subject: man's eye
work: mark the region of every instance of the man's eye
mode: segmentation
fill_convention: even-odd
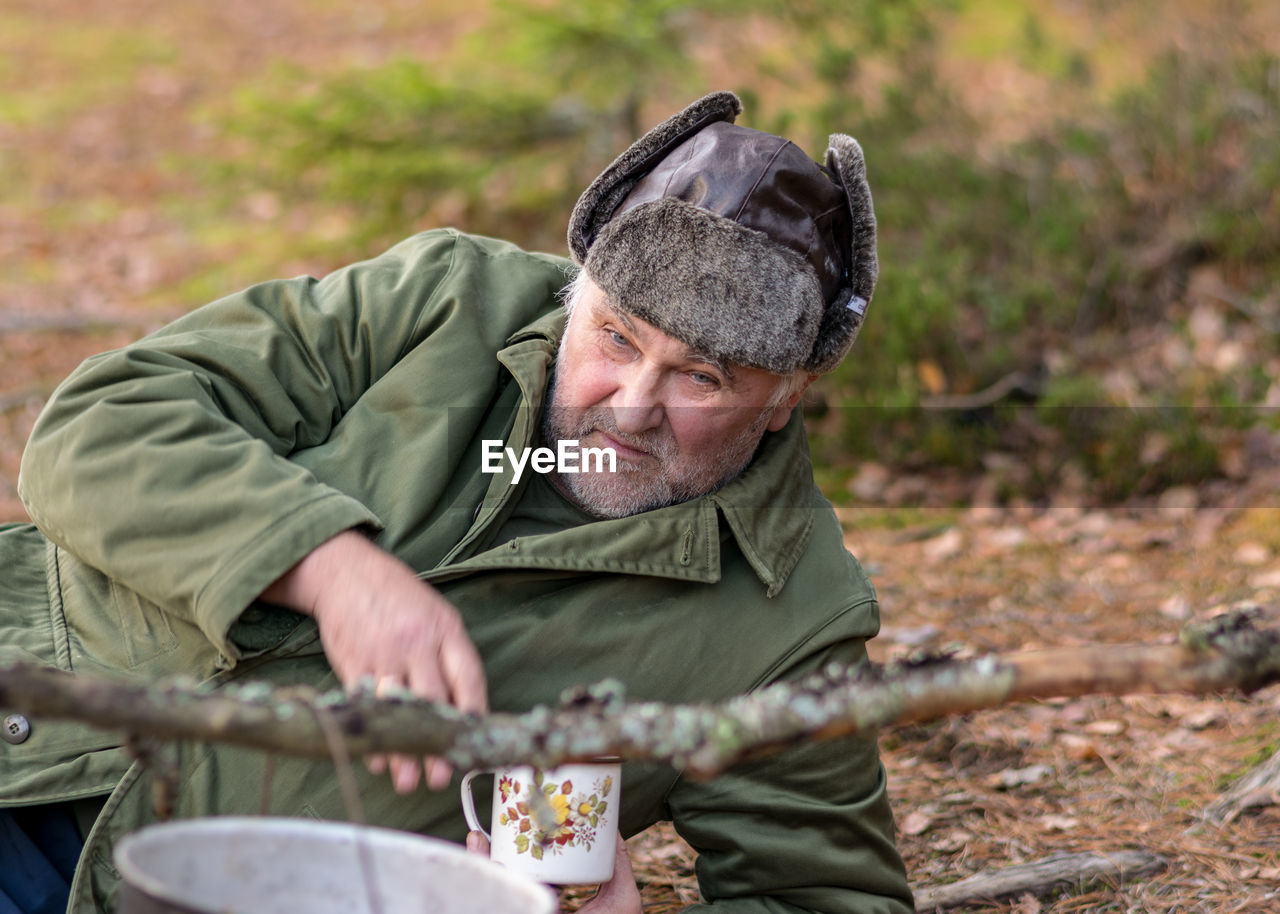
[[[620,348],[625,348],[629,347],[629,342],[625,336],[616,330],[608,330],[609,339],[612,344]]]
[[[704,372],[692,372],[688,375],[694,383],[700,386],[711,387],[718,386],[718,379]]]

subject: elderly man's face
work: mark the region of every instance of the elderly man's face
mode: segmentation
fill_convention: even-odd
[[[745,468],[765,431],[782,429],[804,388],[778,398],[787,385],[785,379],[759,369],[723,364],[673,338],[643,320],[614,310],[603,291],[589,281],[569,320],[557,361],[551,399],[544,421],[544,436],[548,442],[577,439],[583,447],[612,447],[617,455],[617,472],[561,474],[557,483],[588,511],[603,517],[619,517],[697,497],[728,482]]]

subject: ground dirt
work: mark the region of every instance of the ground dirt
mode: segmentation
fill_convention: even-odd
[[[1226,825],[1209,824],[1200,815],[1231,783],[1280,747],[1276,721],[1280,689],[1273,687],[1250,696],[1140,695],[1049,700],[958,716],[931,724],[890,727],[881,736],[902,848],[914,886],[929,886],[1066,852],[1145,850],[1168,859],[1163,873],[1133,884],[1073,886],[1041,898],[1025,897],[974,905],[967,910],[1030,912],[1260,912],[1280,909],[1280,812],[1270,795]],[[1271,506],[1275,476],[1260,489],[1240,488],[1224,507],[1193,510],[1174,507],[1088,511],[1068,506],[1039,509],[974,508],[958,512],[919,511],[907,525],[886,525],[884,512],[868,508],[843,508],[848,544],[870,570],[881,597],[885,627],[872,645],[872,658],[884,663],[930,652],[965,656],[1097,644],[1172,643],[1181,628],[1240,606],[1255,606],[1274,625],[1280,590],[1280,511]],[[637,839],[642,871],[654,878],[653,895],[695,897],[688,851],[676,841]]]
[[[195,303],[165,296],[190,274],[240,249],[196,234],[181,212],[202,202],[202,190],[191,177],[166,166],[167,155],[198,151],[209,135],[189,114],[199,103],[253,79],[273,60],[379,61],[395,53],[433,54],[452,34],[444,19],[423,22],[411,3],[382,0],[351,11],[336,3],[248,0],[176,5],[147,0],[0,0],[0,93],[11,100],[0,128],[0,522],[26,519],[15,492],[21,448],[45,399],[58,380],[93,352],[121,345]],[[1234,780],[1280,747],[1280,689],[1252,695],[1096,697],[1043,701],[885,730],[881,742],[911,882],[921,887],[1066,851],[1146,849],[1168,858],[1164,872],[1129,885],[1076,885],[1055,896],[1014,898],[973,907],[977,910],[1032,912],[1127,911],[1280,911],[1280,811],[1269,796],[1225,826],[1207,824],[1199,814]],[[963,507],[912,507],[877,486],[840,508],[849,547],[867,566],[882,599],[884,630],[872,645],[873,659],[884,663],[921,651],[955,650],[964,655],[1099,643],[1173,641],[1180,627],[1247,602],[1272,615],[1280,601],[1280,474],[1262,460],[1245,476],[1207,494],[1182,493],[1142,507],[1086,508],[1070,497],[1044,506],[1001,507],[970,496]],[[668,828],[658,827],[630,842],[648,911],[672,911],[696,899],[691,852]],[[120,72],[95,73],[95,64],[126,31],[174,51],[131,60]],[[246,233],[276,231],[307,213],[279,213],[280,201],[244,201]],[[280,264],[282,275],[334,265],[299,261]],[[35,93],[55,100],[39,108]]]

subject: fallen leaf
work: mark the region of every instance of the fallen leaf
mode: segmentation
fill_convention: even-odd
[[[917,646],[922,645],[935,638],[940,633],[936,625],[927,624],[922,626],[907,628],[897,628],[889,626],[882,626],[879,636],[882,639],[906,646]]]
[[[961,829],[953,829],[931,842],[930,846],[932,850],[944,853],[950,853],[962,850],[972,839],[972,834]]]
[[[1078,701],[1072,701],[1061,709],[1061,716],[1065,721],[1077,723],[1084,722],[1090,714],[1090,709],[1084,702]]]
[[[1048,831],[1070,831],[1077,827],[1079,823],[1079,818],[1061,815],[1052,814],[1041,817],[1038,821],[1039,825],[1044,829]]]
[[[1074,761],[1087,761],[1096,759],[1101,757],[1101,753],[1095,741],[1076,734],[1064,733],[1057,736],[1057,741],[1063,748],[1068,758]]]
[[[917,365],[917,375],[924,389],[931,395],[937,395],[946,391],[947,383],[945,375],[941,367],[931,360],[921,360]]]
[[[1210,707],[1189,713],[1182,718],[1181,724],[1188,729],[1197,731],[1205,729],[1218,723],[1223,719],[1223,713],[1221,709],[1214,707]]]
[[[960,553],[964,547],[964,538],[962,533],[954,527],[949,529],[944,533],[925,542],[922,547],[925,557],[933,562],[942,561],[954,557]]]
[[[1160,613],[1167,618],[1178,621],[1185,620],[1191,616],[1191,605],[1189,599],[1181,594],[1175,594],[1162,602],[1158,608]]]
[[[979,545],[986,551],[996,553],[1004,553],[1012,551],[1023,545],[1028,540],[1028,534],[1024,528],[1016,526],[1006,526],[988,530],[980,531],[978,535]]]
[[[1043,909],[1040,901],[1032,894],[1026,893],[1019,897],[1015,903],[1010,907],[1010,914],[1041,914]]]
[[[865,462],[860,465],[856,474],[850,481],[848,485],[849,492],[863,502],[874,502],[880,500],[891,479],[891,472],[886,466],[873,462]]]
[[[1233,557],[1237,564],[1257,566],[1264,564],[1270,559],[1270,550],[1263,544],[1251,541],[1241,544],[1236,550]]]
[[[1274,588],[1280,588],[1280,569],[1276,569],[1269,571],[1263,572],[1251,577],[1249,582],[1252,587],[1257,589]]]
[[[931,817],[919,811],[913,811],[903,818],[899,826],[901,833],[910,836],[915,836],[925,833],[931,826],[933,821]]]
[[[1157,505],[1162,514],[1167,517],[1179,517],[1185,514],[1189,514],[1197,508],[1200,500],[1198,491],[1193,486],[1174,486],[1165,490],[1157,499]]]
[[[1123,734],[1128,729],[1128,725],[1126,721],[1117,719],[1106,719],[1090,722],[1083,727],[1084,731],[1090,734],[1112,736]]]
[[[1038,764],[1018,769],[1006,769],[988,778],[988,785],[999,789],[1008,789],[1038,783],[1054,772],[1051,766],[1043,764]]]

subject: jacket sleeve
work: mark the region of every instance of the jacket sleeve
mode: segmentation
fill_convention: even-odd
[[[381,256],[316,280],[309,277],[264,283],[201,308],[128,347],[88,359],[55,392],[33,430],[21,467],[18,490],[34,522],[59,546],[168,611],[196,623],[227,658],[238,656],[226,632],[260,592],[313,548],[345,528],[380,523],[368,507],[322,483],[286,458],[293,451],[320,443],[360,395],[430,331],[435,292],[449,269],[457,239],[453,233],[438,232],[412,238]]]
[[[894,842],[894,824],[875,736],[802,743],[754,762],[738,765],[709,782],[680,778],[667,797],[676,831],[698,852],[697,873],[703,902],[686,911],[731,914],[782,914],[786,912],[820,912],[824,914],[910,914],[914,909],[904,866]],[[856,663],[866,660],[862,641],[848,641],[807,661],[785,677],[798,678],[831,662]]]

